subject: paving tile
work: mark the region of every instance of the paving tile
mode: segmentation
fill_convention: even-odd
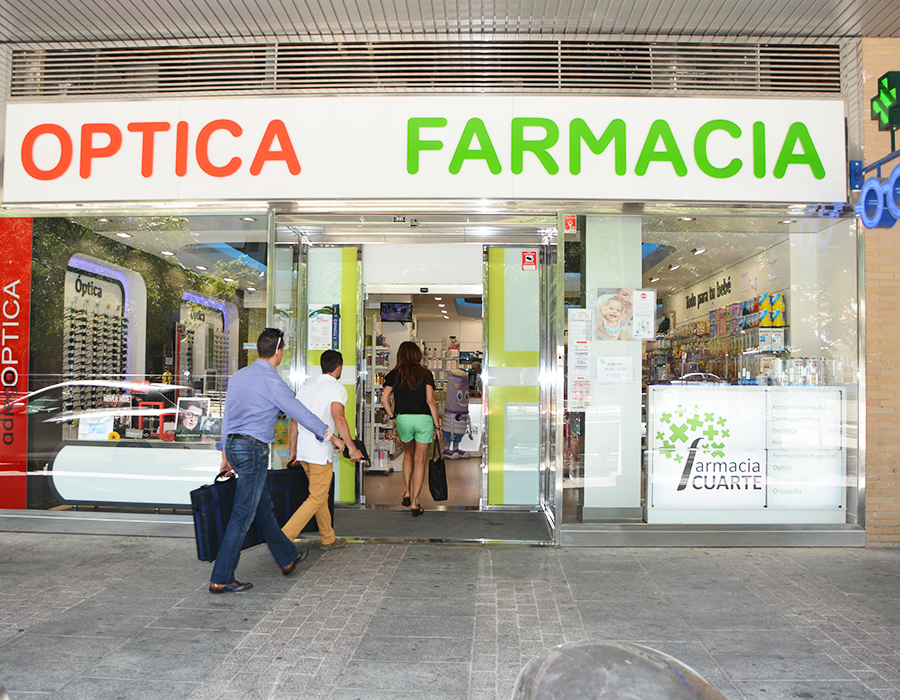
[[[718,653],[711,654],[717,663],[733,681],[761,679],[766,680],[797,680],[809,678],[822,678],[832,680],[852,680],[855,676],[825,655],[813,656],[803,656]]]
[[[445,662],[470,662],[472,657],[472,647],[471,640],[463,637],[412,637],[380,636],[368,633],[359,643],[355,651],[354,658],[361,660],[378,660],[411,661],[418,659],[425,661],[438,660]]]
[[[399,618],[395,616],[375,615],[369,624],[368,631],[375,635],[394,636],[418,636],[431,637],[435,636],[458,637],[469,637],[473,634],[475,619],[470,617],[414,616],[410,615]]]
[[[49,654],[52,661],[71,660],[79,665],[84,662],[93,663],[121,644],[123,640],[112,637],[83,637],[42,634],[24,634],[0,646],[0,678],[2,678],[2,672],[9,667],[39,663],[41,659],[47,659]]]
[[[386,661],[369,661],[353,660],[347,666],[338,685],[342,689],[358,688],[368,690],[406,691],[412,688],[426,688],[431,692],[465,693],[468,689],[469,679],[469,664],[451,663],[406,663]]]
[[[20,692],[26,691],[44,693],[52,693],[70,681],[81,671],[90,666],[90,662],[84,661],[78,662],[73,659],[53,662],[41,657],[37,657],[30,662],[18,661],[14,663],[10,663],[5,659],[0,660],[0,681],[11,694],[13,698],[18,698]]]
[[[87,698],[94,700],[146,700],[150,697],[154,700],[182,700],[190,697],[198,689],[199,683],[181,683],[154,681],[143,681],[139,683],[126,680],[87,678],[75,678],[53,694],[54,700],[83,700]]]
[[[30,629],[30,633],[39,634],[84,637],[94,636],[128,638],[156,620],[156,616],[141,616],[132,614],[112,613],[103,611],[95,608],[84,610],[77,606],[55,616],[49,620]]]
[[[729,630],[696,630],[697,637],[711,653],[731,653],[772,655],[776,654],[791,655],[815,655],[823,650],[810,641],[795,629],[731,629]]]
[[[867,700],[883,700],[880,696],[868,689],[862,683],[845,681],[792,680],[788,681],[770,680],[761,681],[738,681],[734,683],[743,696],[749,700],[796,700],[800,699]]]
[[[168,628],[154,628],[148,627],[139,631],[119,647],[119,651],[125,652],[166,653],[175,655],[182,654],[217,654],[222,652],[223,647],[230,649],[240,643],[247,637],[246,633],[239,631],[214,631],[187,627],[176,630]]]
[[[330,696],[331,700],[479,700],[484,696],[484,700],[496,700],[492,693],[489,698],[485,696],[470,695],[464,692],[458,693],[439,692],[435,693],[419,690],[399,691],[395,690],[389,691],[362,689],[347,690],[339,688],[332,692]],[[296,700],[296,695],[288,697],[292,700]]]
[[[147,627],[154,628],[207,630],[212,632],[233,631],[249,631],[255,628],[266,613],[258,610],[247,610],[239,608],[230,608],[226,610],[191,608],[172,608],[154,619]]]
[[[211,675],[217,665],[226,659],[224,654],[213,654],[208,652],[188,654],[182,653],[141,651],[139,648],[131,651],[117,650],[107,655],[100,661],[79,674],[84,677],[120,679],[171,681],[187,683],[201,681]]]

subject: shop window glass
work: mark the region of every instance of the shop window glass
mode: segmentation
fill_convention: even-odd
[[[30,342],[27,505],[32,508],[69,508],[75,506],[189,508],[189,490],[210,482],[217,471],[221,455],[213,447],[219,437],[224,396],[231,373],[257,358],[252,345],[266,323],[267,237],[265,217],[159,217],[34,219]]]
[[[858,315],[857,232],[854,220],[687,216],[588,217],[566,244],[567,347],[563,522],[642,521],[653,523],[839,524],[856,522],[859,484],[858,419]],[[635,339],[634,295],[642,289],[656,292],[652,338]]]

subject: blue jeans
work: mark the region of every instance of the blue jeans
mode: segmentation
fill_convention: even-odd
[[[280,567],[285,568],[297,557],[297,550],[293,543],[284,535],[274,516],[272,502],[266,486],[269,448],[264,444],[230,436],[224,446],[228,462],[238,474],[234,507],[212,571],[211,584],[228,584],[235,581],[235,570],[239,561],[242,543],[250,526],[255,519],[259,536],[266,542]]]

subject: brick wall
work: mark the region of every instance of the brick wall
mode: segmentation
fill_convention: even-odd
[[[867,452],[866,459],[866,541],[869,546],[900,546],[900,388],[900,323],[900,223],[891,229],[865,230],[865,307]],[[869,101],[877,92],[877,78],[891,70],[900,70],[900,39],[863,39],[862,46],[864,128],[863,141],[864,165],[877,160],[891,152],[890,132],[879,132],[876,123],[869,118]],[[893,162],[881,173],[887,176],[897,163]],[[895,140],[900,149],[900,131]]]

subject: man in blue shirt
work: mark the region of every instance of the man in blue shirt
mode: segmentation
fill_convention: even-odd
[[[298,401],[276,370],[284,357],[285,343],[283,331],[267,327],[259,337],[257,344],[259,358],[253,364],[238,371],[229,379],[222,425],[222,474],[237,475],[234,507],[213,568],[209,589],[211,593],[237,592],[251,589],[252,583],[236,581],[235,572],[240,556],[241,546],[251,524],[255,519],[260,537],[264,539],[285,576],[293,573],[297,564],[307,558],[308,548],[298,549],[283,533],[274,516],[272,502],[266,487],[269,447],[274,441],[274,425],[281,410],[311,432],[322,442],[330,440],[336,449],[343,450],[344,444],[325,423]]]

